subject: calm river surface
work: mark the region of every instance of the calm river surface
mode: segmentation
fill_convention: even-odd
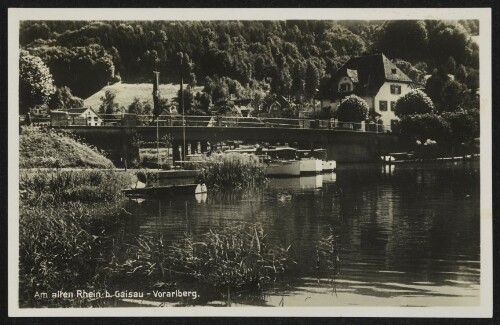
[[[432,163],[390,166],[370,165],[339,165],[336,173],[288,179],[272,179],[264,188],[233,191],[225,193],[210,192],[206,195],[169,198],[164,200],[149,200],[130,207],[135,216],[128,226],[130,234],[161,235],[168,240],[181,239],[184,233],[201,234],[212,228],[224,226],[236,221],[260,222],[267,233],[269,241],[285,246],[291,245],[291,257],[298,263],[292,267],[283,283],[274,285],[259,302],[243,301],[242,304],[298,306],[346,306],[351,305],[422,306],[479,305],[480,249],[479,206],[479,162],[458,162],[452,163]],[[340,249],[340,272],[334,282],[317,276],[314,266],[316,262],[316,243],[329,226],[337,236]]]

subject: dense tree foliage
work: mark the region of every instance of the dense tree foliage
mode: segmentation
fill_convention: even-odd
[[[58,86],[67,86],[71,88],[78,97],[87,97],[95,92],[99,90],[109,82],[115,80],[115,69],[112,56],[101,45],[91,44],[92,45],[81,47],[73,47],[69,48],[61,46],[43,46],[30,49],[30,52],[40,57],[46,63],[54,77],[55,84]]]
[[[480,128],[479,127],[479,110],[461,110],[454,112],[446,112],[441,115],[449,124],[452,137],[453,144],[470,143],[474,139],[479,137]]]
[[[220,101],[228,100],[231,96],[261,99],[268,93],[294,97],[299,103],[308,103],[315,95],[320,83],[333,75],[349,58],[368,53],[383,52],[416,82],[426,86],[426,92],[439,109],[454,110],[445,101],[453,91],[452,87],[442,91],[450,76],[456,74],[455,80],[466,87],[467,100],[461,106],[472,104],[474,95],[479,86],[479,47],[470,37],[479,33],[478,21],[471,20],[449,21],[419,21],[405,20],[385,22],[381,21],[289,21],[25,21],[21,23],[20,34],[21,48],[38,57],[49,67],[56,87],[68,86],[76,96],[85,98],[107,84],[121,79],[125,82],[149,82],[152,70],[160,71],[164,82],[180,83],[181,77],[188,86],[204,85],[203,95],[197,101],[194,93],[191,111],[209,111],[212,105]],[[434,75],[427,79],[428,74]]]
[[[402,58],[409,59],[414,61],[423,59],[424,52],[421,50],[428,47],[429,39],[428,31],[424,21],[406,20],[389,21],[384,27],[377,45],[380,51],[392,58]]]
[[[421,114],[431,113],[434,109],[434,105],[429,97],[423,92],[419,90],[414,90],[402,96],[397,100],[395,110],[395,115],[399,117],[403,117],[408,115]]]
[[[339,121],[346,122],[360,122],[366,120],[368,116],[369,107],[365,100],[355,95],[350,95],[340,103],[337,112],[337,117]]]
[[[445,143],[449,140],[451,133],[449,122],[439,115],[434,113],[428,113],[426,114],[408,115],[401,118],[399,125],[402,135],[424,143],[429,139],[437,142],[438,146]]]
[[[54,94],[50,98],[48,105],[50,109],[64,109],[84,107],[84,103],[82,99],[73,95],[70,88],[66,86],[57,87]]]
[[[47,104],[55,90],[51,73],[40,57],[34,56],[25,51],[21,51],[20,55],[19,76],[19,108],[20,114],[24,114],[28,112],[30,108],[39,105]]]
[[[132,22],[109,21],[105,22],[22,22],[20,40],[23,47],[42,58],[52,71],[56,84],[69,86],[77,96],[85,96],[120,76],[128,83],[149,80],[150,71],[157,70],[167,77],[167,82],[179,82],[181,75],[186,83],[192,86],[207,77],[214,78],[226,77],[237,81],[245,87],[254,81],[270,84],[273,92],[279,94],[288,94],[293,90],[299,96],[312,96],[321,77],[331,74],[351,56],[360,55],[367,50],[371,32],[368,26],[356,29],[351,26],[347,29],[341,22],[325,21],[224,21],[171,22],[167,21]],[[310,73],[309,86],[298,80],[300,76],[303,80],[307,68]]]

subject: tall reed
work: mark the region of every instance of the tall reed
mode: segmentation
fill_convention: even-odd
[[[228,153],[224,154],[214,154],[204,158],[204,162],[199,165],[199,173],[196,181],[207,184],[210,188],[240,188],[248,186],[261,184],[266,181],[265,170],[259,163],[258,158],[253,155],[244,155],[236,153]]]
[[[237,223],[217,229],[211,229],[206,233],[198,237],[186,234],[181,240],[176,241],[171,245],[166,245],[162,237],[139,237],[136,244],[130,247],[123,263],[116,265],[115,271],[128,274],[133,274],[163,281],[185,281],[191,284],[195,283],[212,288],[223,295],[227,290],[244,289],[253,292],[261,290],[267,284],[286,271],[291,261],[288,255],[289,247],[285,248],[269,243],[262,227],[259,223]]]
[[[111,226],[128,214],[123,209],[124,197],[120,190],[128,186],[134,181],[134,176],[128,173],[109,170],[82,170],[58,171],[22,170],[20,176],[20,186],[21,192],[19,226],[19,251],[20,285],[19,289],[20,305],[24,307],[47,306],[87,306],[96,304],[88,300],[49,299],[35,300],[35,292],[73,291],[77,289],[93,290],[101,289],[106,286],[106,273],[98,271],[102,262],[108,258],[106,253],[109,249],[109,235]]]

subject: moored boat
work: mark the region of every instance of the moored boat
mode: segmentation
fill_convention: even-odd
[[[313,154],[313,156],[317,159],[321,159],[322,163],[322,171],[325,172],[331,172],[336,170],[336,161],[334,160],[328,160],[327,158],[327,154],[326,149],[314,149]]]
[[[322,172],[323,170],[323,165],[321,160],[314,157],[312,152],[309,150],[297,150],[297,154],[299,159],[300,159],[300,170],[301,174],[318,174]]]
[[[245,155],[254,155],[258,157],[259,163],[264,169],[267,176],[300,176],[300,161],[293,159],[289,159],[290,152],[281,148],[264,149],[258,148],[239,148],[237,149],[227,150],[226,153],[237,153]]]

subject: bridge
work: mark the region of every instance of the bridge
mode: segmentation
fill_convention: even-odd
[[[212,149],[223,142],[232,141],[240,141],[244,143],[262,143],[288,145],[302,149],[323,148],[327,149],[328,158],[341,162],[369,162],[378,160],[382,154],[401,150],[401,142],[397,134],[386,132],[384,127],[380,125],[345,123],[341,124],[328,120],[294,119],[258,119],[258,122],[244,118],[186,117],[183,128],[181,120],[174,118],[159,120],[157,125],[141,125],[140,121],[118,125],[91,126],[81,125],[67,125],[51,126],[55,129],[69,131],[88,143],[108,152],[111,159],[119,166],[122,158],[132,159],[137,158],[139,144],[146,142],[152,143],[167,136],[172,140],[174,151],[174,157],[181,158],[178,149],[184,145],[183,137],[185,133],[186,152],[190,153],[188,147],[194,148],[201,144],[202,151],[206,150],[208,143]]]

